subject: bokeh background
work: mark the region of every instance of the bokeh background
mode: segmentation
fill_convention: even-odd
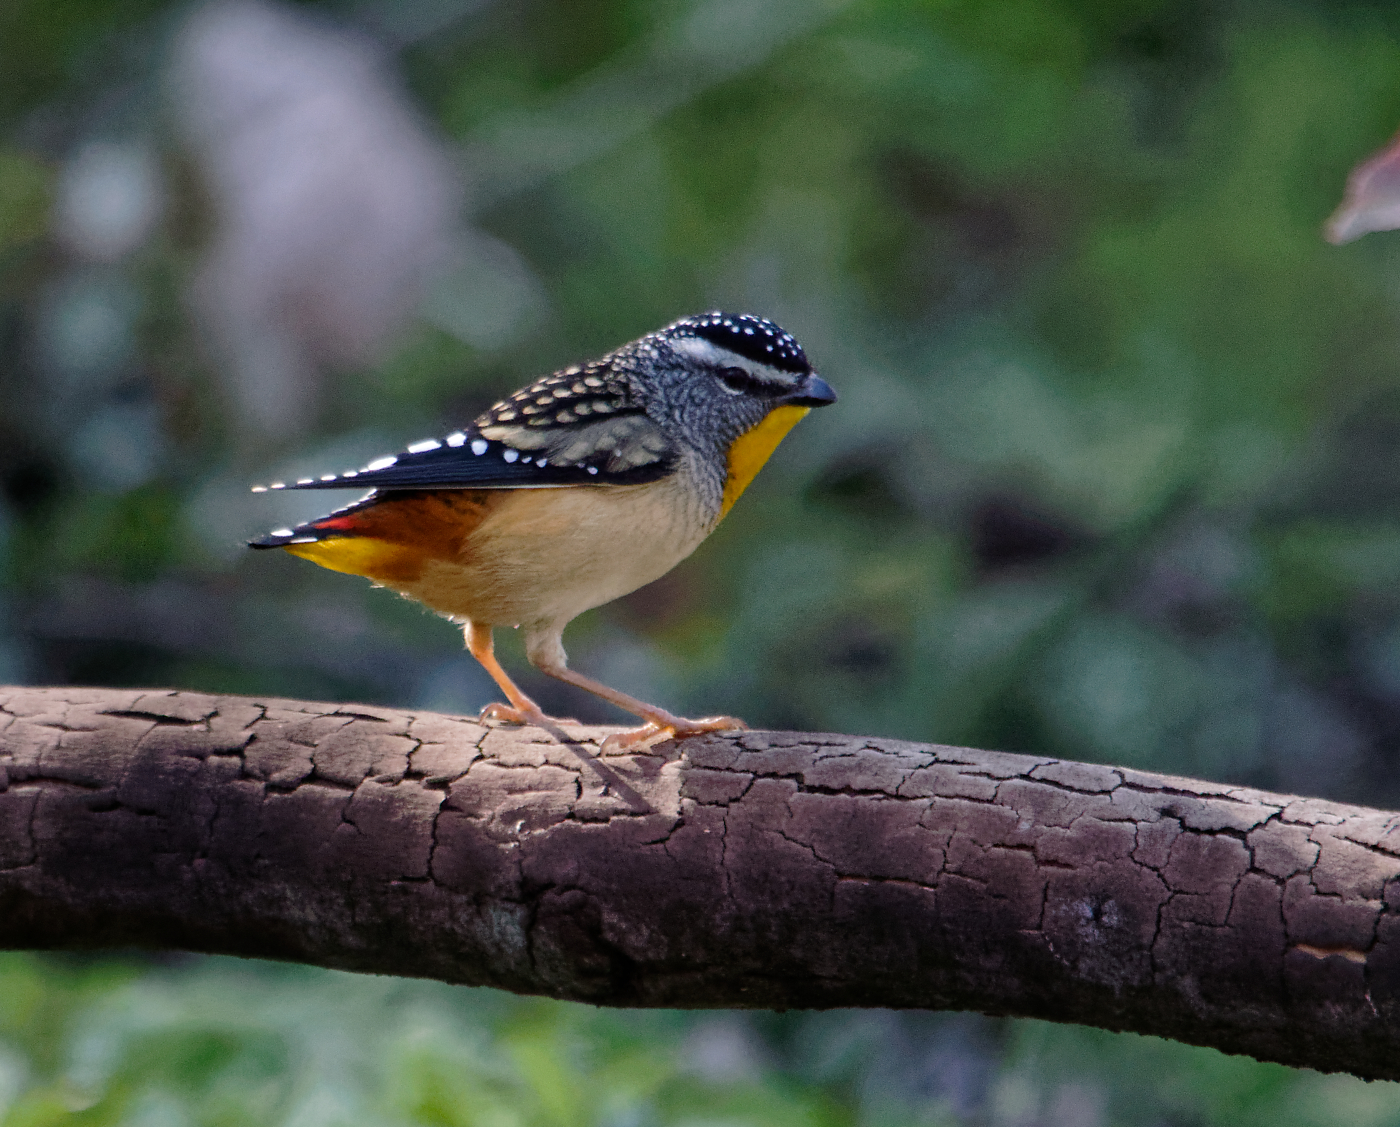
[[[243,547],[244,537],[322,511],[327,495],[250,495],[250,483],[340,470],[458,425],[532,376],[599,353],[683,314],[716,307],[769,315],[795,334],[843,399],[797,429],[713,539],[665,580],[576,622],[567,639],[576,667],[675,709],[742,714],[753,724],[904,736],[1119,763],[1386,806],[1400,798],[1400,234],[1332,248],[1320,236],[1350,169],[1400,125],[1400,7],[1334,0],[330,0],[326,3],[3,0],[0,15],[0,682],[168,686],[474,711],[494,695],[449,625],[365,583]],[[0,1124],[572,1125],[843,1124],[1017,1125],[1400,1124],[1400,1087],[1318,1076],[1144,1038],[958,1014],[698,1014],[610,1012],[456,988],[227,960],[135,955],[0,958]],[[522,672],[546,707],[594,721],[622,718]]]

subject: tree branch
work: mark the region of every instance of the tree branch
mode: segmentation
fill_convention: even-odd
[[[1400,815],[1128,770],[1033,757],[838,735],[756,732],[665,745],[656,756],[596,758],[601,729],[569,728],[580,742],[560,744],[536,729],[485,729],[464,718],[351,706],[163,692],[0,688],[0,947],[63,948],[134,945],[286,959],[363,971],[422,976],[610,1005],[704,1007],[930,1007],[1032,1016],[1156,1034],[1286,1063],[1377,1078],[1400,1078]]]

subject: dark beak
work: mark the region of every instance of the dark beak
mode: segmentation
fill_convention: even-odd
[[[829,405],[837,401],[837,394],[827,382],[815,374],[808,374],[798,387],[781,399],[784,405],[815,407]]]

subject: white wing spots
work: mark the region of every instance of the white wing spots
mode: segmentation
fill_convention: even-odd
[[[541,457],[536,460],[536,465],[542,468],[546,467],[548,463],[546,458]]]
[[[396,464],[398,460],[397,456],[392,455],[388,455],[375,460],[365,467],[366,472],[372,472],[388,468]]]
[[[510,448],[506,448],[503,452],[503,458],[508,463],[514,463],[519,457],[519,452]]]
[[[447,445],[454,448],[461,447],[466,441],[466,435],[459,431],[448,435],[445,440]]]
[[[312,483],[313,479],[309,477],[299,478],[296,483],[298,485],[307,485]]]
[[[432,451],[441,448],[442,443],[436,439],[428,439],[414,443],[407,447],[407,453],[417,454]]]
[[[486,440],[482,439],[474,439],[471,444],[471,449],[474,455],[479,456],[484,455],[488,448],[488,444]]]
[[[287,542],[291,544],[296,544],[313,543],[317,542],[317,538],[313,536],[304,536],[296,537],[294,536]]]
[[[352,469],[348,469],[341,474],[341,478],[352,478],[358,476],[360,471]]]
[[[596,475],[600,472],[596,466],[587,466],[587,472],[591,475]]]
[[[326,474],[320,476],[320,481],[327,482],[335,481],[337,478],[337,474]]]
[[[500,437],[492,433],[493,428],[512,429],[524,424],[533,434],[520,442],[524,448],[545,445],[533,436],[547,437],[552,428],[572,428],[592,416],[626,412],[632,405],[624,371],[636,369],[636,350],[642,348],[642,342],[635,342],[601,360],[568,367],[536,380],[493,405],[485,414],[476,420],[478,430],[495,442]]]
[[[285,483],[281,482],[275,482],[270,485],[271,490],[281,490],[286,488]]]
[[[275,529],[269,534],[275,537],[291,537],[295,534],[291,528]]]

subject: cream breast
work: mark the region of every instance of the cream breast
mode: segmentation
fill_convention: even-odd
[[[517,490],[501,500],[470,536],[456,560],[431,559],[414,581],[398,586],[403,593],[448,616],[501,626],[566,620],[654,581],[692,553],[718,522],[718,512],[706,511],[681,473],[644,486]]]

